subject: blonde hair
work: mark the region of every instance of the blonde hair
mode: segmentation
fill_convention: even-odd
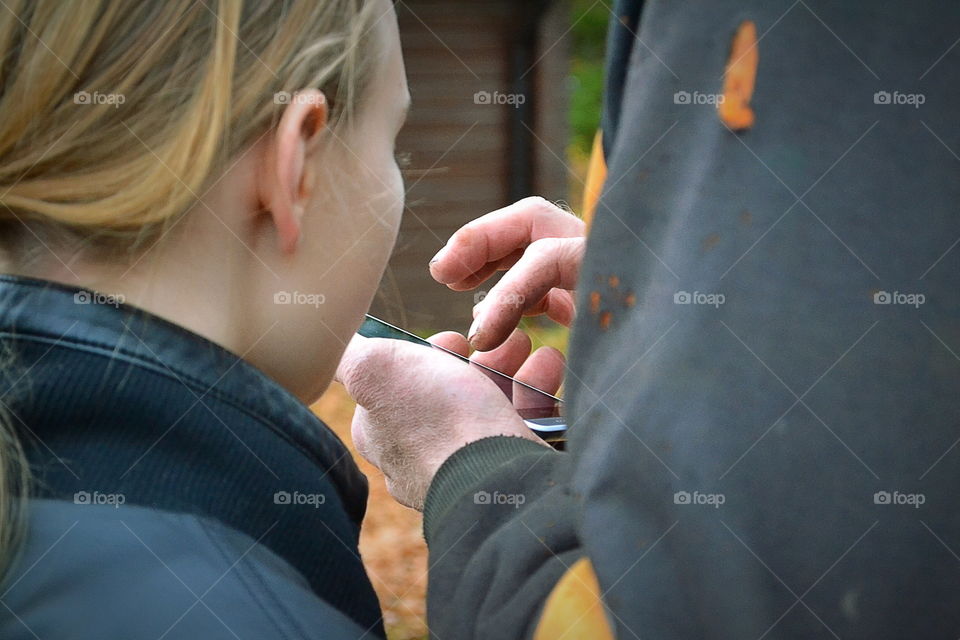
[[[335,128],[350,120],[374,65],[372,31],[379,14],[377,4],[360,0],[166,0],[157,3],[120,0],[7,0],[0,23],[0,224],[32,233],[7,235],[3,245],[36,235],[35,228],[95,236],[141,238],[167,225],[183,214],[240,153],[276,125],[286,100],[299,88],[323,89],[331,105],[330,126]],[[0,426],[0,576],[17,545],[26,486],[26,466],[20,444],[7,419]],[[25,248],[9,247],[15,256]]]

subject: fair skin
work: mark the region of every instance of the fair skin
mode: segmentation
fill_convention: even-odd
[[[259,367],[307,404],[317,399],[336,373],[359,404],[352,426],[357,450],[383,470],[390,490],[402,503],[419,508],[437,468],[459,447],[487,436],[508,435],[539,441],[525,426],[504,395],[488,378],[444,353],[397,341],[353,338],[372,299],[395,240],[403,208],[403,187],[393,148],[409,102],[395,16],[387,0],[380,0],[385,15],[373,29],[381,54],[349,128],[331,128],[327,96],[307,87],[283,111],[278,125],[233,159],[170,231],[128,262],[111,259],[90,246],[46,243],[40,260],[5,266],[9,272],[91,288],[115,296],[207,338]],[[473,358],[553,393],[560,385],[564,361],[558,352],[544,348],[531,355],[529,338],[513,330],[520,313],[542,311],[569,323],[573,312],[570,296],[553,288],[573,288],[576,268],[551,266],[552,237],[575,238],[583,232],[576,218],[544,206],[522,206],[510,213],[491,214],[458,233],[431,269],[437,279],[460,291],[482,283],[491,273],[517,263],[511,274],[533,274],[530,278],[511,276],[507,284],[531,299],[546,290],[546,300],[518,311],[487,301],[482,307],[483,330],[472,341],[485,350]],[[465,337],[451,332],[436,335],[432,341],[464,354],[469,348]],[[302,304],[275,304],[279,294],[298,294]]]
[[[403,182],[395,160],[394,141],[404,119],[409,99],[396,22],[388,0],[381,0],[383,17],[372,30],[379,45],[379,58],[356,108],[356,119],[348,128],[330,128],[327,97],[314,88],[302,88],[298,99],[285,106],[278,126],[226,164],[226,169],[168,234],[130,261],[118,261],[92,250],[50,246],[57,258],[43,252],[43,258],[28,265],[13,265],[10,271],[124,296],[126,302],[169,320],[207,338],[256,365],[308,404],[316,399],[330,383],[345,345],[356,331],[372,299],[396,237],[403,208]],[[302,304],[274,304],[274,295],[281,292],[306,294]]]
[[[360,405],[354,417],[352,433],[359,450],[384,472],[391,493],[403,504],[422,509],[428,486],[444,461],[463,446],[489,436],[504,435],[537,440],[486,377],[446,356],[405,343],[357,338],[349,345],[337,375]],[[545,346],[527,357],[531,342],[515,328],[522,316],[543,314],[569,325],[574,314],[571,290],[575,287],[585,243],[583,221],[539,198],[527,198],[471,222],[456,232],[429,265],[433,278],[455,290],[475,289],[499,270],[509,270],[475,309],[471,344],[481,349],[472,358],[554,394],[562,381],[564,362],[561,354]],[[434,337],[434,341],[465,354],[470,346],[462,335],[446,333]]]

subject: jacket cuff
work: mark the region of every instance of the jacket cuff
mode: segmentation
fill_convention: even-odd
[[[424,536],[428,542],[453,505],[471,492],[478,483],[504,465],[521,456],[532,454],[543,455],[552,451],[543,445],[522,437],[510,436],[492,436],[471,443],[458,450],[443,463],[433,479],[426,495],[423,516]],[[558,451],[552,454],[561,455]]]

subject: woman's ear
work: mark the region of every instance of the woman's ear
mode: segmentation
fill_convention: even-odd
[[[327,127],[328,109],[324,94],[315,88],[292,93],[267,149],[266,170],[260,185],[260,200],[272,217],[280,242],[281,251],[289,254],[294,252],[301,236],[301,223],[305,208],[305,202],[311,194],[307,193],[305,176],[308,153],[313,149],[312,141]]]

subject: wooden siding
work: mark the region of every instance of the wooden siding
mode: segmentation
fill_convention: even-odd
[[[470,220],[510,202],[511,105],[476,104],[474,96],[478,91],[511,93],[510,62],[517,39],[517,26],[527,3],[503,0],[467,1],[410,0],[397,4],[406,68],[413,104],[407,125],[398,138],[397,151],[411,159],[406,173],[407,205],[395,252],[372,312],[406,326],[426,330],[451,328],[466,331],[475,294],[453,292],[431,281],[426,263],[458,227]],[[563,2],[554,3],[540,21],[536,58],[550,48],[528,74],[533,91],[531,116],[525,122],[550,149],[533,140],[531,192],[555,199],[566,198],[566,177],[563,162],[567,137],[565,88],[567,49],[561,36],[568,25]]]

